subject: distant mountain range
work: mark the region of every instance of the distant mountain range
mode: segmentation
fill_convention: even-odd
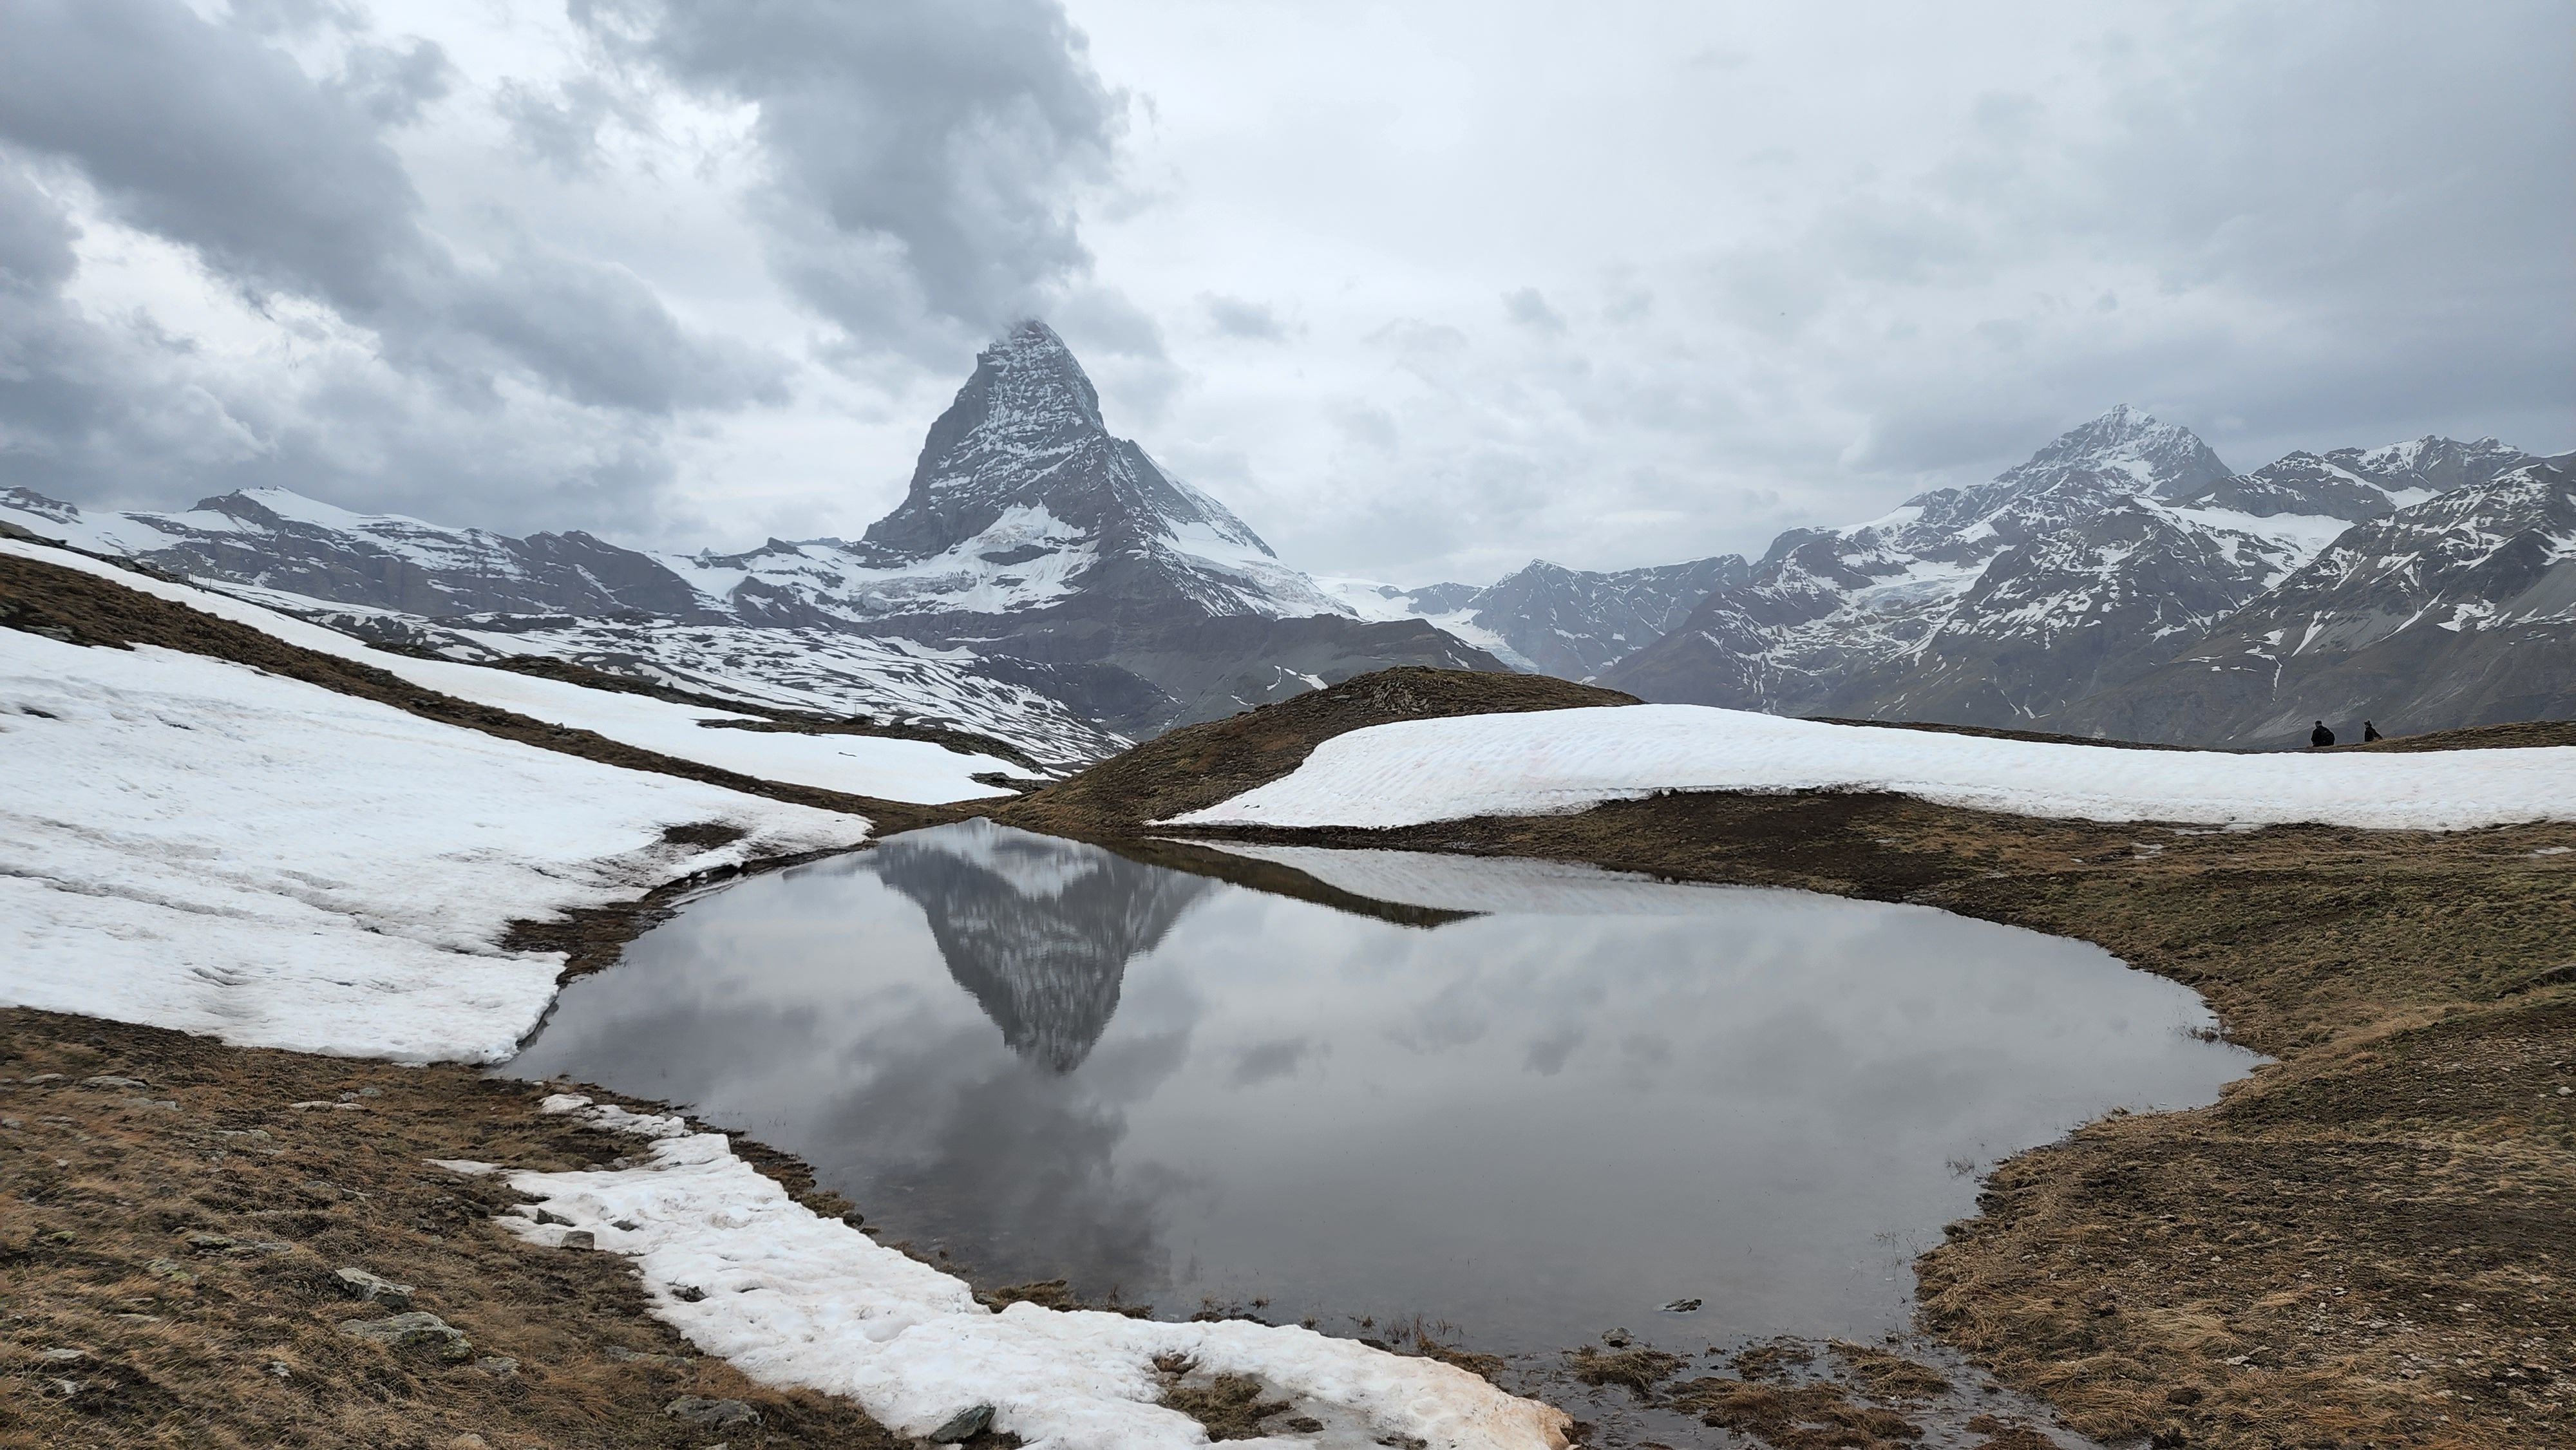
[[[2540,458],[2487,438],[2293,454],[2238,475],[2189,431],[2122,406],[2064,434],[1987,484],[1923,493],[1882,518],[1846,528],[1784,532],[1757,561],[1732,555],[1602,574],[1537,561],[1491,585],[1405,586],[1308,574],[1286,564],[1224,504],[1168,474],[1137,444],[1109,433],[1090,379],[1053,331],[1029,321],[995,343],[928,434],[904,502],[856,539],[772,540],[742,553],[645,554],[579,532],[515,537],[343,510],[279,490],[238,491],[176,513],[91,513],[18,489],[0,490],[0,523],[212,582],[380,641],[472,660],[532,654],[770,705],[957,725],[1020,742],[1040,759],[1070,764],[1179,723],[1217,717],[1390,664],[1521,670],[1596,681],[1649,698],[1796,714],[2013,726],[2184,744],[2295,744],[2317,717],[2408,732],[2576,712],[2576,456]]]
[[[1654,570],[1585,574],[1538,562],[1485,591],[1445,585],[1386,593],[1388,602],[1443,622],[1459,618],[1536,664],[1650,699],[1826,717],[1925,720],[2204,745],[2298,744],[2315,718],[2408,732],[2576,713],[2576,457],[2539,458],[2488,438],[2472,443],[2429,437],[2381,448],[2291,454],[2249,474],[2235,474],[2190,431],[2122,406],[2063,435],[1985,485],[1923,493],[1884,517],[1844,529],[1787,531],[1756,562],[1728,556]],[[1674,619],[1674,570],[1711,585]],[[1660,626],[1649,644],[1621,650],[1643,620]]]

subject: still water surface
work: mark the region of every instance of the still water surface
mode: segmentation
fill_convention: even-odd
[[[1921,909],[1770,890],[1662,885],[1574,867],[1381,853],[1264,852],[1360,895],[1486,913],[1433,926],[1402,925],[976,822],[901,835],[870,851],[748,880],[700,898],[632,945],[620,967],[575,982],[510,1073],[572,1077],[675,1102],[802,1156],[888,1239],[939,1247],[984,1283],[1056,1278],[1174,1313],[1262,1299],[1265,1316],[1354,1333],[1356,1316],[1428,1317],[1480,1349],[1508,1354],[1558,1350],[1617,1326],[1680,1345],[1775,1333],[1872,1337],[1905,1321],[1913,1256],[1973,1208],[1974,1172],[2108,1110],[2206,1103],[2252,1059],[2192,1034],[2213,1024],[2197,997],[2088,945]],[[1685,1317],[1656,1307],[1686,1297],[1706,1307]]]

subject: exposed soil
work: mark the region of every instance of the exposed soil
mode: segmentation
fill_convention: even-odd
[[[379,668],[287,644],[268,634],[68,568],[0,553],[0,624],[83,645],[118,648],[146,644],[232,661],[482,733],[625,768],[689,779],[787,802],[864,815],[887,832],[958,818],[954,811],[763,780],[622,744],[588,731],[566,728],[426,690]]]
[[[634,1141],[534,1109],[545,1088],[490,1080],[462,1066],[415,1067],[223,1046],[183,1034],[24,1010],[0,1011],[0,1444],[87,1450],[128,1446],[250,1447],[359,1445],[444,1450],[737,1445],[887,1448],[903,1444],[844,1400],[759,1386],[651,1318],[633,1268],[619,1256],[530,1245],[487,1220],[518,1199],[499,1178],[452,1175],[426,1159],[476,1159],[550,1171],[584,1167],[633,1151]],[[390,1349],[343,1334],[342,1321],[383,1319],[391,1309],[349,1297],[333,1276],[351,1266],[413,1288],[413,1304],[465,1333],[472,1348],[452,1360],[428,1348]],[[761,1416],[757,1427],[708,1428],[664,1413],[680,1397],[741,1401]]]
[[[1024,828],[1086,838],[1133,834],[1137,824],[1203,808],[1294,770],[1321,741],[1346,732],[1397,720],[1641,703],[1631,695],[1545,677],[1406,667],[1374,672],[1221,720],[1173,730],[1066,781],[988,810],[995,819]]]

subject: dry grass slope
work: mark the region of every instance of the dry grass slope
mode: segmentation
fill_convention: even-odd
[[[990,812],[1005,824],[1081,837],[1137,834],[1146,823],[1214,804],[1293,771],[1321,741],[1358,729],[1400,720],[1641,703],[1631,695],[1550,678],[1397,666],[1220,720],[1173,730],[1063,782]]]

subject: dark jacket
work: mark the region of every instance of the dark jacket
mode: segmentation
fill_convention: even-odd
[[[2336,741],[2336,735],[2319,720],[2311,732],[2310,741],[2311,746],[2319,748],[2333,746]]]

